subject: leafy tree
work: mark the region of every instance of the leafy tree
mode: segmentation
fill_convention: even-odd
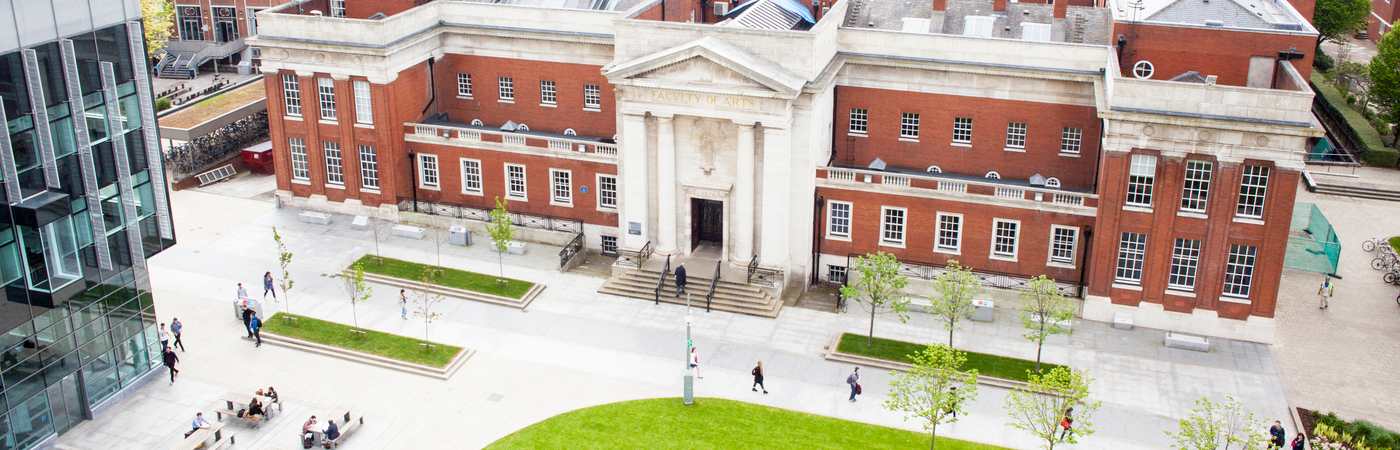
[[[1366,19],[1372,10],[1369,0],[1318,0],[1315,5],[1314,14],[1312,20],[1315,27],[1318,31],[1317,43],[1320,44],[1327,39],[1336,42],[1344,42],[1347,37],[1366,26]]]
[[[937,428],[940,424],[956,422],[958,413],[966,413],[966,404],[976,397],[977,373],[975,369],[964,372],[960,370],[966,361],[966,356],[948,346],[934,344],[910,356],[914,366],[906,372],[893,374],[887,400],[883,403],[887,409],[905,413],[906,418],[918,419],[931,434],[931,449],[936,449],[937,437]]]
[[[870,326],[867,338],[867,347],[872,345],[876,312],[882,309],[889,309],[895,313],[902,322],[908,319],[907,313],[909,300],[902,292],[908,282],[907,278],[899,273],[900,263],[892,254],[881,252],[857,257],[851,269],[858,278],[839,289],[843,299],[858,301],[869,307],[870,313]]]
[[[295,284],[289,269],[289,267],[293,259],[294,255],[288,248],[284,240],[275,227],[272,228],[273,238],[277,248],[278,254],[278,261],[281,273],[281,278],[279,282],[279,286],[283,292],[284,308],[284,312],[289,312],[290,296],[290,292]]]
[[[1377,45],[1377,55],[1371,60],[1369,69],[1371,85],[1369,95],[1371,101],[1379,106],[1382,114],[1388,121],[1393,123],[1400,119],[1400,33],[1387,33]]]
[[[937,297],[933,298],[928,311],[940,320],[948,333],[948,346],[953,347],[954,332],[959,322],[973,311],[972,301],[974,296],[978,295],[982,290],[981,282],[969,268],[960,265],[955,260],[948,263],[946,271],[935,278],[934,285]]]
[[[169,0],[141,0],[142,19],[147,53],[148,57],[157,57],[164,49],[174,29],[174,20],[175,11],[173,2]]]
[[[1268,444],[1268,440],[1263,432],[1264,426],[1253,413],[1248,411],[1233,397],[1227,396],[1224,401],[1218,403],[1204,397],[1198,399],[1188,417],[1181,419],[1177,432],[1166,432],[1175,442],[1175,448],[1182,450],[1228,450],[1232,449],[1249,450],[1264,449]]]
[[[356,304],[367,301],[372,297],[372,287],[368,285],[365,280],[365,272],[362,263],[356,262],[352,267],[351,275],[341,275],[346,285],[346,288],[350,296],[352,307],[352,316],[355,324],[355,328],[359,328],[358,323],[357,309]]]
[[[1056,367],[1047,372],[1030,374],[1027,388],[1010,390],[1005,404],[1011,427],[1030,433],[1043,442],[1046,449],[1053,450],[1057,444],[1076,444],[1079,438],[1087,436],[1093,432],[1091,417],[1101,404],[1097,401],[1088,401],[1090,379],[1081,372],[1061,367]],[[1060,424],[1072,407],[1072,428],[1062,429]]]
[[[431,270],[425,270],[420,276],[422,287],[415,290],[413,315],[423,319],[425,328],[424,343],[425,349],[430,346],[429,329],[432,323],[441,318],[441,314],[435,311],[438,304],[445,300],[445,296],[432,290],[432,282],[434,275]]]
[[[496,206],[490,213],[491,220],[486,226],[487,231],[491,238],[496,251],[498,254],[498,262],[500,269],[500,282],[504,282],[504,275],[503,256],[508,249],[509,244],[512,240],[514,236],[514,230],[510,219],[506,201],[496,196],[495,200]]]
[[[1075,304],[1060,294],[1057,284],[1046,276],[1041,275],[1029,281],[1027,290],[1022,293],[1023,307],[1021,318],[1025,332],[1024,337],[1037,345],[1036,371],[1040,371],[1041,358],[1044,343],[1050,336],[1069,333],[1068,323],[1074,318]]]

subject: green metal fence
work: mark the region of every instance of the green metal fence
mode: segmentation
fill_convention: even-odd
[[[1340,257],[1341,245],[1335,230],[1318,207],[1310,203],[1297,203],[1294,209],[1290,227],[1290,232],[1285,261],[1285,266],[1289,268],[1328,274],[1336,273]]]

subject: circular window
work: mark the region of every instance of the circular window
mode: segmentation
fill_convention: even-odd
[[[1061,188],[1061,183],[1059,179],[1052,177],[1047,179],[1045,183],[1046,187],[1051,188]]]
[[[933,166],[929,166],[926,170],[927,173],[938,174],[942,174],[942,170],[939,166],[935,165],[931,165]]]
[[[517,126],[516,131],[526,131],[526,132],[530,131],[530,130],[527,124],[522,123]]]
[[[577,135],[575,130],[571,128],[564,130],[564,135],[567,136],[575,136]]]
[[[484,126],[484,122],[482,120],[478,119],[474,119],[471,121],[471,125],[476,126]]]
[[[990,171],[986,173],[984,177],[988,179],[994,179],[998,180],[1002,178],[1001,177],[999,173],[995,171]]]
[[[1143,79],[1151,78],[1154,72],[1154,66],[1150,61],[1142,60],[1135,63],[1133,67],[1133,74],[1136,78]]]

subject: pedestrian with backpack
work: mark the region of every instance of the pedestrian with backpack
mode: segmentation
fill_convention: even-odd
[[[860,377],[859,372],[859,367],[855,367],[852,373],[847,377],[846,382],[849,386],[850,390],[849,402],[855,402],[857,395],[861,394],[861,387],[858,381]]]
[[[761,387],[763,394],[769,394],[764,383],[764,372],[762,362],[758,361],[755,367],[751,370],[751,374],[753,377],[753,384],[751,387],[751,391],[758,391]]]

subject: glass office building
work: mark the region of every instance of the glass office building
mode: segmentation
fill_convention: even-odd
[[[0,0],[0,119],[7,127],[0,135],[0,169],[5,207],[0,209],[0,281],[4,287],[0,310],[0,450],[32,448],[90,418],[123,390],[146,379],[160,363],[160,347],[145,259],[174,244],[154,116],[138,0]]]

